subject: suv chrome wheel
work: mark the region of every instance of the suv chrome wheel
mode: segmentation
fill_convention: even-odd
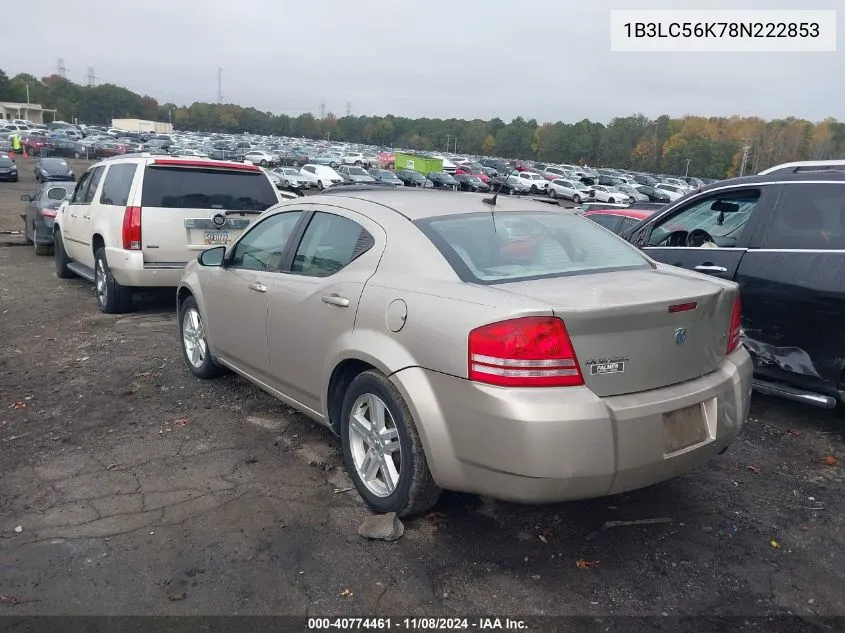
[[[98,304],[102,307],[107,305],[108,297],[108,288],[106,272],[103,258],[98,258],[96,262],[95,271],[95,287]]]

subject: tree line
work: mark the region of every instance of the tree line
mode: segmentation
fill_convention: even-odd
[[[499,118],[480,120],[362,116],[337,117],[330,111],[322,120],[307,112],[293,118],[238,105],[197,102],[190,105],[162,104],[149,95],[140,95],[117,85],[82,86],[55,74],[41,79],[22,73],[10,78],[0,69],[0,101],[27,102],[57,109],[57,119],[109,125],[113,118],[135,118],[172,122],[176,129],[234,133],[247,133],[345,141],[429,151],[451,149],[461,153],[633,169],[656,172],[719,178],[738,175],[745,155],[745,173],[756,173],[772,165],[795,160],[838,158],[845,156],[845,123],[830,118],[818,123],[792,117],[768,121],[755,117],[670,117],[665,115],[652,119],[640,114],[615,118],[607,124],[591,121],[544,123],[518,117],[507,123]]]

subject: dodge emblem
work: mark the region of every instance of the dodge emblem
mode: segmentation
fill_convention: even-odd
[[[675,331],[674,337],[676,345],[681,346],[686,342],[687,336],[687,332],[685,328],[677,328]]]

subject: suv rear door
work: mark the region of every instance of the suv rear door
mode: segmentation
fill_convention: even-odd
[[[142,207],[141,218],[142,246],[144,261],[162,266],[182,267],[198,252],[214,245],[228,245],[234,242],[251,222],[262,212],[281,201],[274,186],[260,168],[252,165],[181,159],[156,159],[145,167],[139,199],[135,196],[136,206]]]

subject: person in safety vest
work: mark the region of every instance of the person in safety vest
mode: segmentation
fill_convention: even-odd
[[[21,135],[15,134],[12,139],[13,145],[13,149],[14,153],[19,154],[23,153],[22,152],[20,136]]]

